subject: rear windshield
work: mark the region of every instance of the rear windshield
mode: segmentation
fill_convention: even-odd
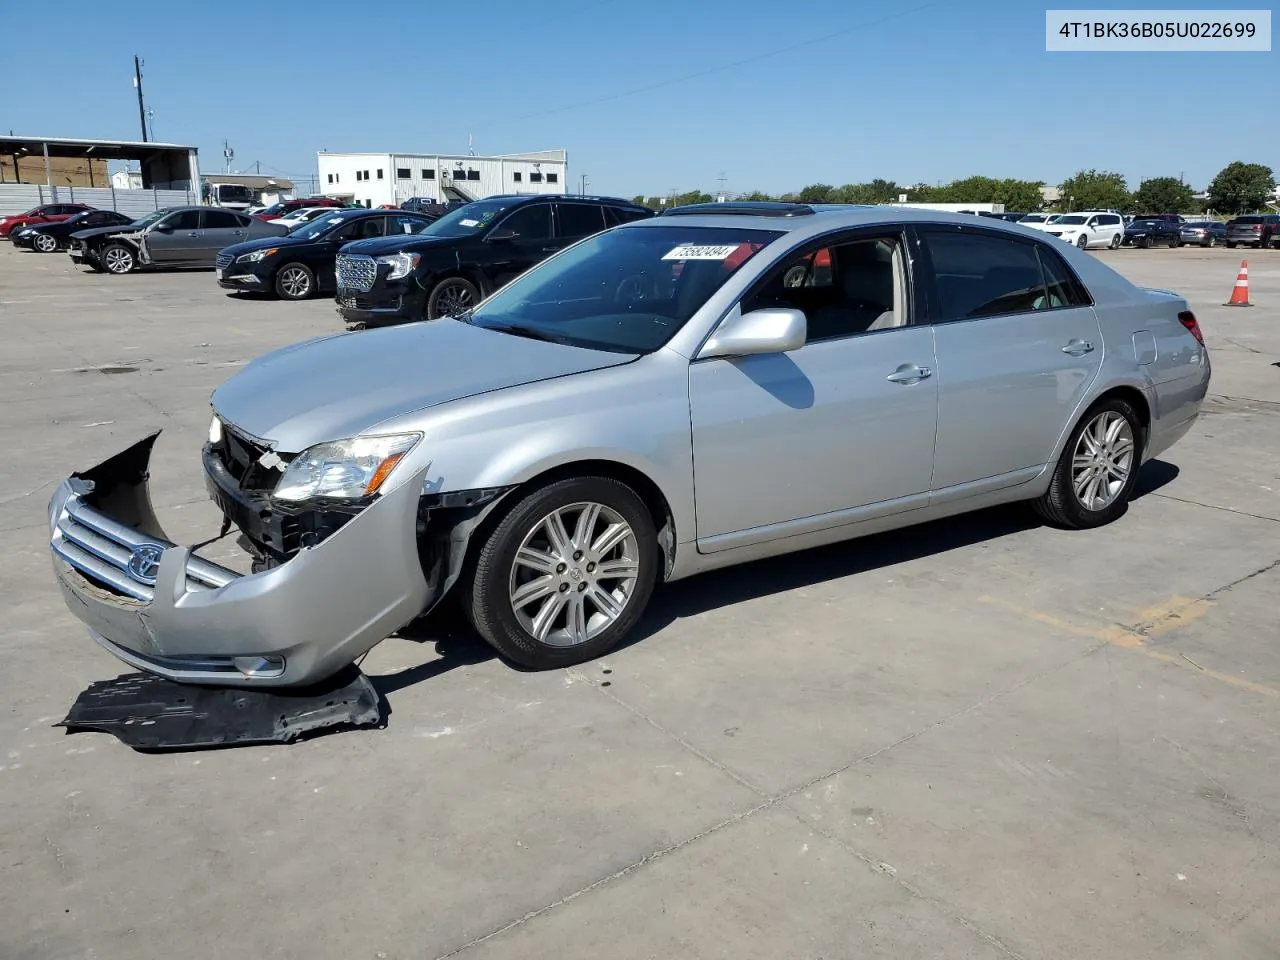
[[[1262,216],[1243,216],[1236,218],[1236,224],[1260,224],[1264,222]]]

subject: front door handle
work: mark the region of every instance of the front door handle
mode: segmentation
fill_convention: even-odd
[[[931,376],[932,372],[930,368],[911,364],[904,364],[899,366],[895,372],[887,376],[887,381],[907,385],[911,385]]]
[[[1081,356],[1093,351],[1094,347],[1092,342],[1074,339],[1061,348],[1062,352],[1072,356]]]

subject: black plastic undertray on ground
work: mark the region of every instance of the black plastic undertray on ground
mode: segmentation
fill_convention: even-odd
[[[181,684],[148,674],[135,673],[93,683],[79,695],[65,719],[58,724],[72,733],[88,730],[110,733],[134,749],[152,751],[221,747],[290,741],[322,729],[379,726],[383,717],[381,698],[367,677],[353,666],[320,685],[303,689],[290,689],[211,687]]]

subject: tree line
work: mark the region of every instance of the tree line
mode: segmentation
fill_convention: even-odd
[[[1193,190],[1178,177],[1166,176],[1145,179],[1131,192],[1124,175],[1110,171],[1082,170],[1058,185],[1060,200],[1046,205],[1042,192],[1045,182],[972,176],[939,185],[919,184],[908,186],[881,179],[838,186],[820,183],[809,185],[798,191],[774,196],[757,190],[737,195],[738,200],[778,200],[791,202],[877,204],[898,202],[904,194],[910,203],[943,203],[1004,204],[1005,210],[1027,212],[1114,209],[1127,213],[1203,213],[1208,210],[1229,215],[1262,210],[1275,196],[1276,182],[1272,168],[1262,164],[1234,161],[1222,169],[1207,187],[1207,199],[1197,199]],[[637,195],[634,201],[653,208],[715,201],[711,194],[698,190],[662,197]]]

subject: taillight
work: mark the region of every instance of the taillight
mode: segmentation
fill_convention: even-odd
[[[1205,346],[1205,341],[1197,320],[1193,312],[1189,311],[1185,311],[1178,314],[1178,319],[1187,331],[1192,334],[1201,346]]]

